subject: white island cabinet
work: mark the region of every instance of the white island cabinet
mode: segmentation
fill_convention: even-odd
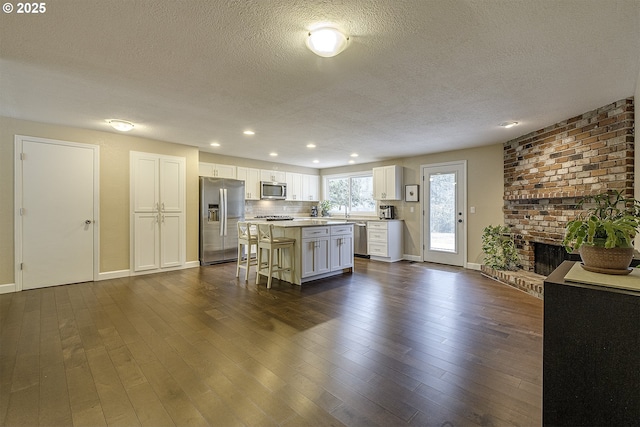
[[[302,264],[302,268],[301,275],[302,279],[326,273],[331,271],[330,244],[331,227],[326,226],[320,227],[306,227],[301,230],[302,240],[301,254]]]
[[[343,220],[302,219],[291,221],[278,221],[270,222],[275,226],[274,235],[295,238],[293,259],[295,272],[293,278],[289,272],[283,272],[283,280],[299,285],[305,282],[353,271],[353,225]],[[292,255],[286,252],[283,257],[284,263],[287,267]],[[252,223],[259,222],[256,220],[247,220]]]

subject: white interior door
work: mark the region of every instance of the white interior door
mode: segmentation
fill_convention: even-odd
[[[424,246],[423,257],[424,261],[460,266],[464,266],[466,261],[466,220],[465,216],[466,184],[466,162],[461,162],[423,166],[423,193],[424,213],[423,226]]]
[[[96,191],[98,146],[87,145],[16,136],[16,152],[18,156],[16,168],[16,206],[18,210],[16,224],[16,257],[19,261],[16,277],[17,284],[23,289],[31,289],[49,286],[90,281],[94,279],[94,273],[97,269],[95,253],[97,206],[94,196]]]

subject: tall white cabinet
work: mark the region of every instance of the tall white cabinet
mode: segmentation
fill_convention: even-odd
[[[167,156],[150,153],[130,152],[130,195],[131,217],[131,265],[134,272],[149,272],[163,269],[184,266],[186,255],[186,235],[185,212],[186,186],[186,159],[182,157]]]

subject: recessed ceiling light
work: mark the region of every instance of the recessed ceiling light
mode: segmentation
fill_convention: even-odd
[[[130,122],[122,120],[116,119],[108,119],[107,122],[115,129],[119,131],[126,132],[131,130],[134,128],[134,124]]]
[[[221,145],[217,142],[213,142],[209,144],[214,147],[218,147]]]
[[[271,152],[269,155],[273,157],[279,156],[278,155],[278,153],[274,152]]]
[[[329,27],[323,27],[310,31],[306,43],[308,48],[314,53],[322,57],[332,57],[337,55],[343,51],[347,46],[349,38],[337,29]]]
[[[358,155],[357,153],[352,153],[350,156],[354,158],[359,156]]]
[[[315,158],[312,162],[316,164],[319,163],[319,160],[316,159]]]
[[[243,133],[243,134],[248,135],[255,135],[255,132],[250,130],[245,130]]]
[[[308,148],[314,148],[317,146],[313,143],[309,143],[305,146]]]
[[[514,121],[507,121],[499,124],[499,126],[506,128],[510,128],[515,126],[518,125],[518,122]]]
[[[350,164],[354,164],[355,162],[355,160],[349,160],[348,163]]]

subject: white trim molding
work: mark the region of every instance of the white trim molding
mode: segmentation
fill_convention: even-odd
[[[12,283],[8,284],[4,284],[0,285],[0,294],[3,294],[16,292],[16,287],[15,283]]]

